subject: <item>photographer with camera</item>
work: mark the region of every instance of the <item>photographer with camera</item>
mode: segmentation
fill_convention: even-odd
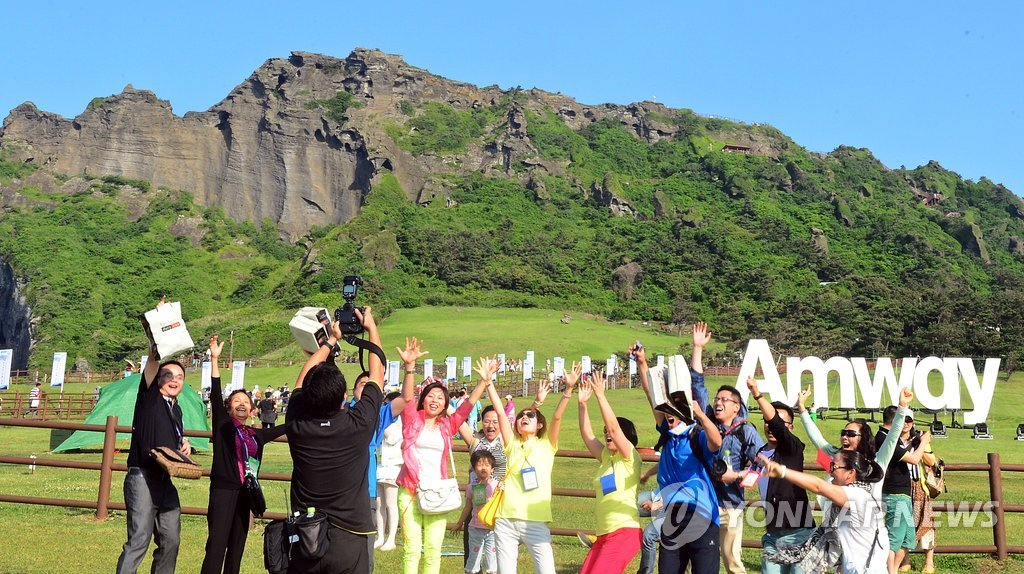
[[[294,551],[288,568],[291,573],[365,572],[369,569],[368,536],[376,531],[370,511],[368,478],[370,443],[376,430],[383,397],[381,385],[384,375],[384,363],[376,353],[370,353],[368,368],[369,377],[362,389],[360,401],[342,413],[341,408],[347,388],[345,377],[332,360],[338,351],[338,341],[346,333],[353,334],[365,330],[369,340],[379,351],[380,343],[379,333],[370,307],[359,308],[351,307],[352,316],[342,315],[346,322],[337,321],[330,323],[330,335],[304,364],[290,399],[287,424],[293,468],[291,487],[291,502],[293,511],[312,514],[314,508],[325,513],[328,522],[327,549],[320,558],[313,558]],[[347,277],[344,292],[347,308],[356,293],[353,285],[350,296]]]

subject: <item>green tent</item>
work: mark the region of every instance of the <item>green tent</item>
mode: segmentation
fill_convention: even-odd
[[[118,425],[130,426],[132,424],[136,399],[141,378],[141,374],[134,374],[102,388],[99,401],[86,419],[84,423],[104,425],[108,416],[113,415],[118,416]],[[201,398],[187,383],[177,399],[182,410],[184,427],[188,430],[210,430],[206,407]],[[53,452],[58,452],[93,447],[102,447],[104,438],[103,433],[96,431],[79,431],[75,432],[60,444]],[[209,439],[194,437],[188,440],[194,449],[208,451],[210,448]],[[130,433],[117,433],[117,440],[130,440]]]

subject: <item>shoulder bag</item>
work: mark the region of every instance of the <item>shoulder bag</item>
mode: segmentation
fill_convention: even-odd
[[[456,470],[450,443],[448,447],[452,473],[450,478],[426,482],[421,481],[417,486],[417,498],[421,513],[430,515],[443,514],[461,508],[463,500],[456,477]]]
[[[504,480],[499,482],[494,491],[491,499],[484,504],[477,513],[477,519],[487,528],[493,530],[495,526],[498,510],[500,508],[504,495]]]

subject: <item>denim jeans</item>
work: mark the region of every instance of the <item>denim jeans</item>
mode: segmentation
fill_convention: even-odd
[[[671,527],[663,525],[661,532],[661,547],[658,559],[660,574],[684,574],[689,566],[691,574],[718,574],[720,565],[720,527],[707,517],[701,514],[698,508],[688,505],[671,505],[666,508],[666,520],[672,520]]]
[[[646,526],[643,532],[641,544],[641,552],[640,567],[637,574],[654,574],[656,570],[657,560],[657,553],[660,542],[661,532],[661,528],[664,518],[661,517],[653,519],[651,523]]]
[[[814,528],[792,528],[771,532],[766,532],[762,537],[763,551],[776,550],[780,545],[784,547],[798,545],[806,541],[814,531]],[[782,565],[768,561],[762,556],[761,568],[762,574],[803,574],[803,570],[796,564]]]
[[[136,572],[147,552],[151,537],[155,540],[157,547],[153,554],[152,573],[174,574],[180,539],[180,505],[177,491],[166,472],[146,471],[138,467],[130,467],[124,481],[124,497],[127,510],[127,526],[128,536],[117,564],[117,574],[132,574]]]

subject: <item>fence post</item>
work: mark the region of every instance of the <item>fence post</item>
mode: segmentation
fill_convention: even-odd
[[[993,536],[998,560],[1003,561],[1007,559],[1008,555],[1006,532],[1005,515],[1003,507],[1003,494],[1000,457],[998,453],[988,453],[990,488],[990,494],[993,505],[994,522],[993,527]]]
[[[101,464],[99,487],[96,517],[99,521],[108,519],[108,505],[110,498],[110,494],[112,478],[112,470],[116,440],[116,427],[118,419],[117,416],[112,415],[107,417],[104,435],[104,443]]]

